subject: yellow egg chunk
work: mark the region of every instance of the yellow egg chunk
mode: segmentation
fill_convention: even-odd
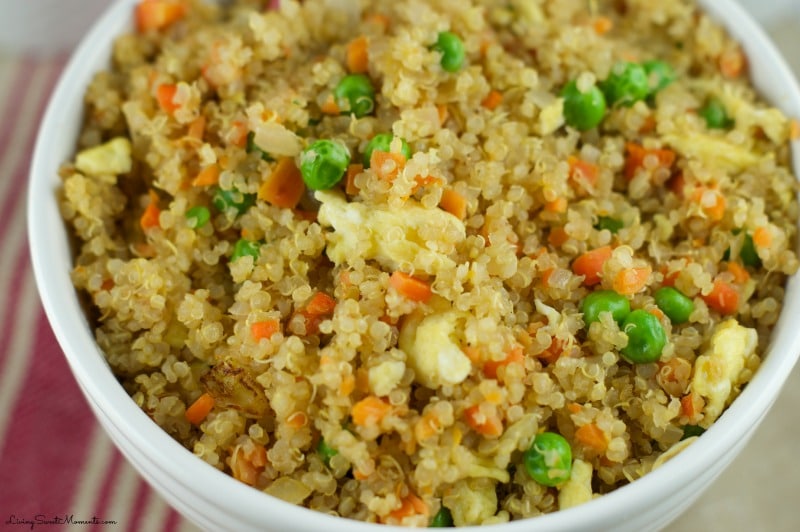
[[[447,311],[423,317],[418,313],[408,316],[404,322],[399,334],[398,345],[408,355],[408,364],[415,372],[417,381],[429,388],[436,388],[442,385],[452,385],[462,383],[471,371],[471,362],[455,341],[456,332],[463,327],[459,324],[463,317],[461,312]]]
[[[593,494],[591,485],[593,470],[592,465],[579,459],[575,459],[572,466],[570,479],[560,488],[558,497],[559,509],[562,510],[582,504],[591,500]]]
[[[466,239],[466,228],[458,218],[438,208],[428,209],[410,201],[401,208],[393,209],[387,205],[368,205],[357,202],[347,202],[341,194],[329,191],[316,191],[316,197],[321,203],[318,218],[322,225],[333,227],[334,231],[328,233],[327,255],[336,265],[346,263],[354,257],[377,260],[382,266],[396,270],[402,265],[411,265],[415,270],[435,274],[446,268],[454,268],[455,262],[448,256],[453,250],[453,245]]]
[[[711,340],[710,347],[706,353],[698,357],[695,363],[695,370],[690,389],[705,399],[704,417],[700,426],[708,427],[718,418],[725,406],[738,394],[739,377],[749,358],[755,356],[758,339],[756,330],[741,326],[736,320],[730,319],[717,326]]]
[[[103,144],[83,150],[76,155],[75,166],[84,175],[95,177],[104,176],[116,176],[130,172],[132,167],[131,144],[127,138],[117,137]]]

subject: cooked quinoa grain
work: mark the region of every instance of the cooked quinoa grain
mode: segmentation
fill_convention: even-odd
[[[74,284],[87,298],[98,344],[131,398],[161,427],[201,459],[258,490],[313,509],[360,520],[415,526],[495,523],[570,508],[641,477],[684,448],[719,417],[755,373],[781,309],[785,279],[796,271],[797,187],[789,166],[789,119],[760,100],[748,83],[743,50],[689,0],[578,1],[416,0],[330,2],[282,0],[277,11],[256,0],[240,0],[225,8],[195,0],[149,0],[136,7],[137,31],[116,40],[111,69],[97,74],[86,92],[86,115],[76,157],[62,168],[61,206],[76,241]],[[709,101],[726,116],[724,128],[710,118]]]

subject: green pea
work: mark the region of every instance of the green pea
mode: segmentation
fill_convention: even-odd
[[[705,104],[698,113],[705,119],[706,124],[709,129],[729,129],[734,126],[734,121],[730,118],[724,105],[719,99],[712,97]]]
[[[620,220],[615,218],[604,216],[599,216],[597,224],[593,225],[595,229],[602,230],[607,229],[613,234],[615,234],[624,227],[624,223]]]
[[[189,226],[194,229],[199,229],[208,223],[210,219],[210,212],[208,208],[204,206],[196,206],[187,210],[185,215]]]
[[[342,114],[354,114],[358,119],[373,112],[375,105],[375,90],[369,78],[363,74],[352,74],[346,76],[338,83],[333,92],[336,103],[341,110]]]
[[[260,242],[248,240],[243,238],[236,242],[230,259],[233,262],[245,256],[249,256],[256,260],[257,260],[260,254]]]
[[[672,67],[666,62],[659,60],[651,60],[643,63],[643,67],[648,77],[648,83],[651,95],[656,93],[663,89],[675,81],[676,75]]]
[[[623,322],[622,329],[628,336],[628,345],[621,350],[622,355],[632,363],[641,364],[654,362],[658,360],[667,341],[666,334],[658,318],[645,310],[637,309],[630,313]]]
[[[630,312],[630,302],[626,297],[612,290],[596,290],[585,297],[581,307],[584,317],[584,321],[587,326],[600,319],[600,314],[604,312],[610,312],[614,321],[621,322],[627,317]]]
[[[572,453],[570,445],[564,437],[558,434],[550,432],[544,432],[536,436],[530,447],[523,455],[523,461],[529,475],[537,482],[546,486],[556,486],[570,479],[572,464]]]
[[[224,213],[230,212],[235,210],[236,215],[240,215],[244,213],[255,204],[257,195],[239,192],[236,188],[228,190],[217,188],[212,198],[212,203],[217,210]]]
[[[692,300],[678,290],[672,287],[662,287],[655,292],[654,297],[656,304],[670,319],[673,323],[678,324],[687,322],[691,314],[694,310],[694,304]]]
[[[340,142],[324,139],[316,141],[302,152],[300,159],[300,169],[303,180],[308,187],[313,190],[324,190],[329,189],[336,185],[345,174],[350,163],[350,155],[346,146]]]
[[[685,425],[683,428],[683,435],[681,439],[682,440],[686,439],[690,437],[699,436],[703,434],[706,429],[696,425]]]
[[[269,154],[258,146],[255,142],[255,132],[251,131],[247,134],[246,145],[246,153],[258,153],[263,160],[269,162],[273,162],[274,160]]]
[[[369,168],[372,154],[376,150],[380,152],[390,152],[390,146],[395,137],[390,133],[382,133],[374,136],[369,142],[365,150],[363,160],[365,168]],[[408,144],[404,139],[401,139],[401,153],[405,156],[406,160],[410,159],[412,155],[410,146]]]
[[[593,128],[599,125],[606,113],[606,100],[601,90],[594,85],[585,92],[579,90],[575,81],[570,81],[563,89],[561,93],[563,100],[563,113],[566,124],[580,131],[585,131]]]
[[[754,267],[761,267],[761,260],[758,254],[754,243],[752,237],[749,233],[745,233],[739,255],[744,265]]]
[[[330,460],[339,453],[338,451],[327,444],[324,439],[320,439],[317,447],[317,451],[322,459],[326,466],[330,467]]]
[[[441,57],[440,64],[445,71],[452,72],[456,72],[461,69],[465,61],[465,49],[462,40],[455,34],[448,31],[438,33],[437,41],[432,47],[432,49],[441,52]]]
[[[454,527],[453,520],[450,510],[443,506],[442,506],[439,511],[435,514],[430,523],[429,527],[433,528],[442,527]]]
[[[618,105],[631,106],[636,102],[645,99],[650,93],[650,85],[647,72],[644,67],[638,64],[629,62],[620,62],[613,67],[609,76],[602,85],[604,94],[609,105]]]

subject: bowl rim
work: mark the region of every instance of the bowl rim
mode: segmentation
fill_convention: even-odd
[[[146,467],[131,457],[130,444],[162,473],[176,480],[179,486],[211,506],[230,510],[253,527],[268,522],[275,526],[348,532],[405,531],[403,527],[371,524],[329,515],[294,505],[252,489],[204,462],[177,442],[144,413],[117,382],[96,343],[70,279],[71,262],[63,264],[66,234],[56,197],[60,182],[56,172],[64,160],[50,153],[65,127],[80,125],[76,110],[63,105],[84,92],[86,84],[73,81],[90,79],[92,73],[108,63],[111,41],[123,31],[131,28],[130,11],[136,0],[116,0],[86,35],[65,68],[48,105],[35,144],[27,196],[27,216],[29,247],[35,280],[46,315],[76,379],[101,423],[109,424],[122,435],[114,443],[151,483]],[[713,455],[725,455],[762,420],[800,355],[800,333],[788,317],[800,313],[800,274],[793,275],[787,283],[785,302],[760,369],[729,408],[709,429],[706,434],[658,470],[578,507],[532,518],[538,529],[592,528],[593,524],[610,519],[623,522],[635,511],[666,493],[674,493],[693,480]],[[698,6],[724,27],[743,46],[748,56],[759,50],[760,63],[750,62],[751,77],[761,95],[771,92],[769,101],[790,116],[800,117],[800,89],[794,76],[765,33],[739,5],[730,0],[697,0]],[[527,519],[481,527],[486,532],[520,532],[529,528],[534,522]],[[800,141],[791,141],[792,162],[795,173],[800,178]],[[782,85],[782,93],[769,88],[766,83]],[[48,208],[42,209],[42,197],[48,198]],[[153,485],[164,496],[164,486]]]

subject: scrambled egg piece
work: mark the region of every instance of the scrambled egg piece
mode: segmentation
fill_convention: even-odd
[[[739,376],[746,364],[747,360],[755,355],[758,339],[755,329],[743,327],[735,320],[731,319],[719,324],[713,333],[709,350],[695,361],[694,374],[690,388],[705,399],[704,417],[700,425],[707,427],[717,419],[727,404],[735,395],[734,390],[739,383]]]
[[[371,390],[378,396],[387,396],[400,382],[405,372],[405,365],[402,361],[390,360],[381,363],[369,369],[368,374],[368,382]]]
[[[416,270],[435,275],[441,269],[455,267],[455,262],[447,255],[453,251],[454,244],[467,238],[465,226],[458,218],[440,209],[428,209],[409,201],[402,209],[391,209],[385,206],[367,205],[357,202],[348,203],[342,195],[331,191],[316,191],[316,197],[322,204],[319,210],[318,219],[323,226],[333,226],[334,231],[327,235],[328,242],[327,251],[328,257],[336,264],[347,263],[350,258],[376,259],[384,267],[396,269],[402,264],[411,264]]]
[[[467,479],[456,482],[453,486],[449,494],[445,496],[443,502],[451,511],[454,523],[456,527],[478,525],[495,515],[498,503],[494,481],[486,478],[478,478],[476,479]]]
[[[454,385],[463,382],[471,372],[471,362],[460,348],[455,339],[456,333],[461,327],[464,314],[451,310],[423,317],[420,313],[411,314],[404,321],[399,334],[398,345],[408,355],[408,364],[415,372],[417,381],[429,388],[436,388],[442,385]]]
[[[552,133],[562,126],[565,122],[563,111],[563,98],[557,98],[551,103],[541,109],[538,120],[539,131],[541,135],[548,135]]]
[[[675,134],[667,134],[663,137],[667,144],[686,157],[700,160],[706,166],[710,168],[717,167],[729,172],[740,172],[751,166],[758,164],[762,157],[747,148],[729,142],[723,138],[695,131],[685,130]],[[772,157],[772,154],[767,154],[763,157]]]
[[[127,138],[117,137],[103,144],[83,150],[76,155],[75,166],[84,175],[93,177],[110,176],[116,176],[130,172],[132,167],[131,144]]]
[[[591,485],[593,472],[592,465],[579,459],[575,459],[573,463],[570,478],[560,489],[558,495],[559,511],[582,504],[591,500],[593,494]]]

